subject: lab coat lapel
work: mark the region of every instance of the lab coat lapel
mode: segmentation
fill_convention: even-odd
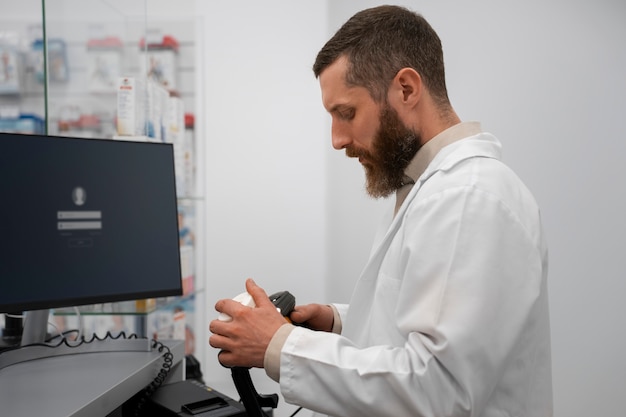
[[[384,234],[382,238],[376,240],[368,261],[363,269],[352,296],[347,321],[351,321],[353,314],[363,315],[367,310],[367,305],[371,305],[374,289],[381,265],[387,253],[393,239],[401,226],[408,208],[419,195],[419,191],[429,178],[440,171],[450,169],[460,162],[469,158],[479,157],[500,158],[501,143],[492,135],[488,133],[480,133],[480,134],[457,141],[443,148],[436,156],[424,172],[418,179],[384,233],[380,231],[377,236]],[[388,217],[393,215],[393,204]],[[360,320],[359,316],[353,319]]]

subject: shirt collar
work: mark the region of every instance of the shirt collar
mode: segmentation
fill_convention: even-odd
[[[396,191],[396,213],[413,186],[442,148],[461,139],[481,133],[482,130],[479,122],[461,122],[441,132],[424,144],[418,151],[405,170],[404,182],[402,187]]]

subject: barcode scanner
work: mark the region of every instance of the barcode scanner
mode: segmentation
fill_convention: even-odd
[[[245,367],[232,367],[231,372],[232,378],[238,393],[249,417],[267,417],[262,408],[276,408],[278,404],[278,394],[261,395],[257,392],[250,377],[249,368]],[[295,306],[295,297],[287,291],[280,291],[269,296],[269,298],[280,313],[290,322],[289,315],[293,310]],[[241,302],[249,300],[248,296],[242,295],[248,293],[243,293],[234,298]],[[253,305],[245,304],[253,307]]]
[[[295,307],[296,302],[294,296],[290,292],[286,291],[280,291],[269,296],[270,299],[280,313],[285,317],[287,321],[291,322],[289,316]]]

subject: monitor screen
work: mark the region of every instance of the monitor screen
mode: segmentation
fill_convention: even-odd
[[[0,133],[0,280],[0,312],[35,310],[176,295],[182,295],[173,150],[172,144],[57,137]]]

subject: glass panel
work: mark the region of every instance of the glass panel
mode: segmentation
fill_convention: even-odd
[[[43,74],[38,70],[43,68],[44,57],[41,42],[36,42],[42,38],[42,15],[41,0],[22,0],[17,2],[12,0],[0,0],[0,64],[0,131],[5,132],[32,133],[44,133],[44,127],[45,107]]]
[[[198,196],[195,163],[198,150],[194,133],[195,122],[196,34],[197,18],[193,16],[194,0],[179,0],[175,3],[143,0],[0,0],[0,131],[6,131],[80,137],[162,141],[173,143],[176,161],[177,188],[181,218],[180,243],[185,294],[182,298],[135,301],[80,307],[82,320],[91,321],[92,325],[82,324],[85,329],[106,327],[103,323],[122,317],[125,324],[142,327],[140,333],[166,335],[169,329],[179,328],[181,311],[185,311],[187,323],[193,325],[194,309],[203,290],[201,262],[196,255],[202,228],[203,198]],[[54,311],[59,330],[68,322],[76,321],[75,310],[71,308]]]
[[[141,78],[140,42],[146,35],[146,0],[46,0],[45,7],[48,61],[48,125],[50,134],[56,135],[102,138],[113,138],[117,133],[116,123],[117,113],[117,94],[120,77]],[[139,123],[134,131],[136,135],[145,135],[143,123]],[[144,99],[143,91],[139,87],[135,90],[137,99]],[[142,103],[135,103],[136,107],[141,107]]]

